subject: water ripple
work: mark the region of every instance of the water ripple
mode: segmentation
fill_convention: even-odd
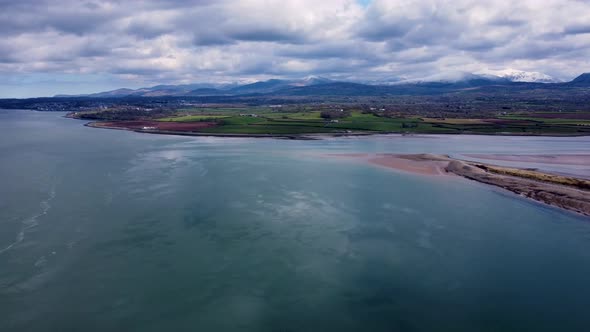
[[[25,239],[25,235],[28,230],[33,228],[37,226],[39,222],[39,219],[48,214],[51,208],[51,202],[56,196],[55,186],[49,191],[47,199],[42,200],[39,204],[40,212],[32,216],[21,221],[21,227],[19,232],[17,233],[15,241],[6,247],[0,250],[0,255],[6,252],[23,241]]]

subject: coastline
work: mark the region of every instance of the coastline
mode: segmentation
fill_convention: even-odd
[[[545,155],[525,155],[503,154],[465,154],[464,156],[483,160],[498,161],[505,161],[523,163],[536,163],[558,165],[574,165],[583,166],[590,165],[590,155],[578,154],[567,154]]]
[[[582,134],[572,133],[562,134],[540,133],[502,132],[483,133],[466,131],[454,133],[444,132],[387,132],[383,131],[375,132],[359,131],[351,132],[315,133],[270,134],[230,133],[217,133],[193,131],[164,130],[158,129],[146,129],[108,125],[117,122],[111,121],[92,121],[84,124],[84,126],[103,129],[126,130],[140,133],[183,136],[208,137],[269,138],[304,140],[316,140],[324,138],[337,137],[356,137],[386,135],[419,136],[440,136],[438,135],[451,136],[473,135],[482,136],[504,136],[527,137],[581,137],[590,136],[590,134]],[[66,118],[76,119],[77,118],[65,115]]]
[[[329,133],[307,134],[256,134],[234,133],[212,133],[189,131],[179,131],[150,129],[142,129],[102,125],[101,124],[106,122],[96,122],[89,122],[84,124],[84,126],[94,128],[130,131],[140,133],[159,135],[191,136],[200,137],[211,137],[244,138],[269,138],[282,139],[305,140],[319,140],[325,137],[344,137],[349,136],[354,137],[375,135],[375,133],[358,132],[356,133]]]
[[[337,158],[346,158],[352,160],[359,160],[375,166],[384,167],[398,171],[407,172],[424,176],[459,176],[482,183],[508,190],[520,196],[586,216],[590,216],[590,180],[564,176],[531,170],[498,166],[455,159],[445,155],[421,154],[332,154],[326,156]],[[580,158],[590,157],[582,154]]]
[[[358,160],[376,166],[403,172],[428,176],[453,175],[445,170],[448,164],[447,156],[442,156],[430,154],[400,154],[380,153],[376,154],[358,153],[351,153],[349,154],[329,154],[328,157],[342,158],[352,160]]]
[[[590,180],[540,172],[530,169],[503,167],[479,162],[456,159],[446,155],[422,154],[377,154],[353,153],[351,154],[332,154],[326,156],[336,158],[345,158],[365,162],[371,165],[424,176],[459,176],[482,183],[502,188],[524,197],[552,206],[560,208],[586,216],[590,216]],[[222,133],[208,133],[189,131],[175,131],[146,128],[130,128],[123,126],[108,126],[109,122],[88,122],[85,126],[94,128],[123,130],[149,134],[208,137],[247,138],[266,138],[300,140],[318,140],[334,137],[353,137],[383,135],[418,136],[459,135],[467,135],[467,133],[453,134],[393,133],[369,133],[365,132],[347,133],[291,134],[244,134]],[[529,155],[471,154],[466,156],[490,161],[497,160],[524,162],[545,162],[552,164],[584,165],[586,161],[590,159],[590,155]],[[517,135],[521,136],[548,136],[546,135]],[[501,136],[516,136],[507,134]],[[484,136],[498,136],[497,134]]]

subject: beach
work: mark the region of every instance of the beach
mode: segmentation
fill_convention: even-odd
[[[417,174],[430,176],[449,175],[449,174],[445,169],[449,162],[448,157],[429,154],[388,154],[382,153],[374,154],[352,153],[350,154],[330,154],[331,157],[354,159],[355,160],[362,160],[370,164],[377,166],[393,169],[400,171]]]
[[[588,216],[590,216],[590,181],[585,179],[542,172],[534,170],[498,166],[455,159],[446,155],[424,154],[335,154],[331,157],[365,161],[369,164],[405,172],[427,176],[444,176],[455,175],[479,182],[499,187],[533,200]],[[547,160],[553,163],[567,163],[578,165],[588,159],[589,155],[539,155],[533,156],[472,154],[468,156],[480,159],[516,161],[521,162],[538,162]]]

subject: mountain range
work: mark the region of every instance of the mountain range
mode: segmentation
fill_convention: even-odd
[[[583,74],[569,82],[558,82],[549,76],[541,73],[512,70],[495,71],[492,75],[490,71],[477,74],[458,72],[440,74],[420,79],[383,81],[370,83],[360,82],[345,82],[314,76],[294,80],[274,79],[246,84],[219,84],[203,83],[179,85],[159,85],[151,87],[136,89],[121,89],[84,95],[58,95],[54,97],[78,97],[101,98],[132,97],[158,97],[169,96],[173,97],[222,96],[272,95],[283,96],[323,96],[327,95],[340,96],[411,95],[425,95],[438,94],[468,90],[477,90],[491,87],[528,89],[547,88],[590,87],[590,73]]]

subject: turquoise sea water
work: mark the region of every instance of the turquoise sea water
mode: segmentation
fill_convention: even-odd
[[[590,301],[590,219],[525,200],[504,191],[459,178],[435,178],[412,175],[345,160],[317,157],[326,153],[371,152],[470,154],[474,153],[590,153],[590,138],[556,138],[457,136],[340,138],[317,141],[173,137],[87,128],[78,121],[62,118],[60,114],[0,110],[0,331],[450,331],[587,331],[590,321],[587,311]]]

